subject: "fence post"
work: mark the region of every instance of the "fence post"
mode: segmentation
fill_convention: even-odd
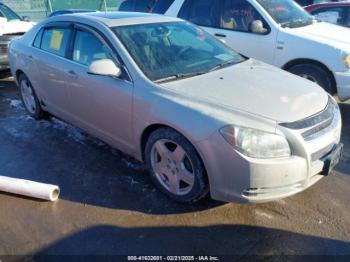
[[[106,0],[102,0],[103,2],[105,12],[107,12],[107,4]]]
[[[47,8],[50,14],[53,10],[52,9],[52,7],[51,0],[47,0]]]

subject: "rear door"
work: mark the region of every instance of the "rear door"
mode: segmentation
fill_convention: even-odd
[[[65,76],[64,69],[67,62],[67,56],[68,44],[72,35],[72,27],[68,24],[49,24],[40,31],[39,32],[33,44],[33,51],[29,58],[32,60],[33,66],[35,66],[40,77],[37,78],[41,81],[31,80],[34,81],[33,85],[37,88],[41,95],[42,100],[41,102],[47,107],[49,111],[61,117],[66,117],[68,111],[67,91],[67,87],[64,80]]]
[[[75,29],[71,50],[70,58],[72,61],[65,69],[65,77],[68,87],[69,109],[74,118],[74,122],[91,133],[127,152],[130,150],[132,137],[132,107],[133,85],[126,69],[121,69],[123,72],[120,78],[88,74],[88,67],[93,61],[101,59],[110,59],[117,65],[123,68],[123,64],[113,48],[109,45],[105,39],[91,28],[77,25]]]

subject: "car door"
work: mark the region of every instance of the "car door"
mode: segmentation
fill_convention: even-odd
[[[271,64],[274,64],[275,45],[277,32],[271,28],[265,20],[259,13],[254,6],[245,0],[186,0],[183,5],[179,13],[179,16],[201,26],[206,30],[217,37],[231,47],[240,53],[246,56],[255,58]],[[257,33],[251,30],[253,22],[259,22],[263,25],[264,31]]]
[[[40,74],[40,77],[35,77],[31,80],[39,93],[43,103],[50,112],[65,119],[68,113],[67,88],[64,79],[65,77],[64,68],[67,62],[67,54],[68,44],[72,33],[72,29],[69,24],[49,24],[40,30],[34,42],[33,47],[34,47],[32,53],[29,58],[32,60],[33,67],[35,67],[37,74]],[[40,79],[40,81],[36,81],[36,79]]]
[[[325,22],[327,22],[344,26],[349,26],[348,21],[348,7],[346,6],[325,6],[327,7],[322,7],[315,10],[310,13],[315,16],[317,18]]]
[[[130,150],[132,137],[132,105],[133,85],[126,70],[115,52],[107,43],[102,36],[89,27],[81,26],[76,26],[72,44],[70,57],[72,61],[65,69],[65,78],[68,87],[69,109],[72,114],[75,123],[93,134],[127,152]],[[88,73],[88,68],[91,63],[100,59],[111,59],[114,63],[122,68],[122,74],[120,78],[105,76],[94,75]]]

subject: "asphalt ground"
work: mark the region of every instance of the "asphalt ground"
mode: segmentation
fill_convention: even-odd
[[[193,205],[184,205],[173,202],[155,189],[143,165],[100,141],[57,119],[49,121],[36,121],[28,116],[20,103],[18,90],[11,79],[0,81],[0,175],[26,179],[58,185],[62,188],[60,198],[56,203],[52,203],[4,193],[0,193],[0,262],[15,258],[7,255],[24,255],[33,259],[37,256],[46,255],[223,255],[235,255],[241,259],[254,255],[336,255],[350,255],[350,103],[340,103],[344,124],[342,140],[345,145],[344,157],[333,173],[305,191],[289,198],[265,204],[245,205],[218,202],[207,199]]]

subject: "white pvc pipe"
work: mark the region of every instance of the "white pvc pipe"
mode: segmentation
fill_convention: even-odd
[[[46,184],[25,180],[2,176],[0,176],[0,191],[36,198],[41,199],[52,201],[56,201],[59,197],[60,191],[59,187],[55,185]]]

